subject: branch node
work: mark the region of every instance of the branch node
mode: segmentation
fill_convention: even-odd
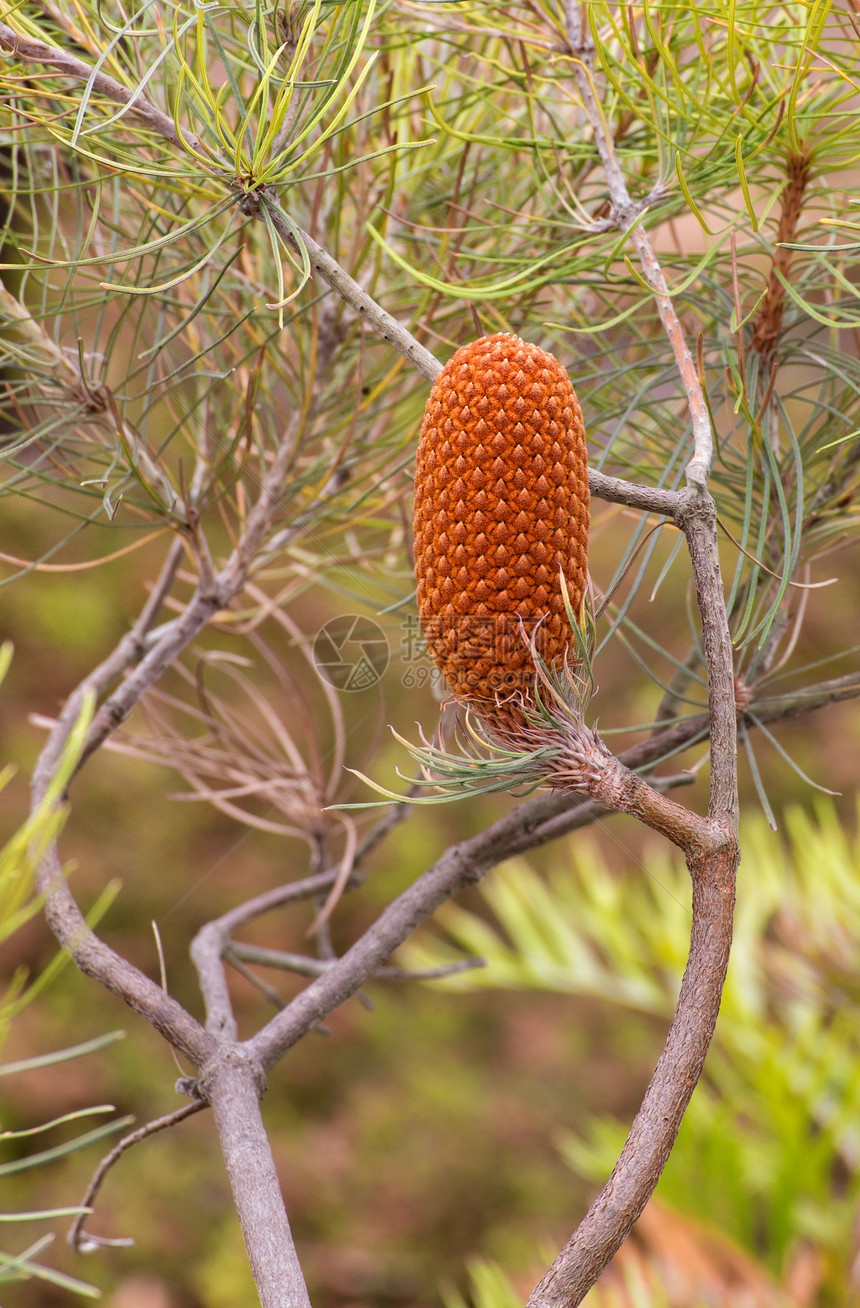
[[[689,485],[680,493],[674,517],[675,523],[680,530],[686,532],[687,527],[692,520],[696,519],[709,524],[716,524],[716,505],[707,488],[707,473],[699,481],[692,483],[690,471],[694,461],[690,462],[687,471]]]
[[[261,1060],[240,1045],[229,1043],[220,1046],[202,1067],[193,1092],[194,1097],[211,1103],[211,1088],[214,1081],[225,1066],[229,1066],[250,1072],[258,1099],[262,1099],[267,1089],[267,1078]]]
[[[198,1077],[189,1076],[178,1078],[175,1084],[175,1089],[178,1094],[185,1096],[197,1102],[206,1103],[207,1101],[201,1089]]]

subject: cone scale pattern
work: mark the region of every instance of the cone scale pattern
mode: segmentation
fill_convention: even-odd
[[[489,719],[497,719],[496,705],[530,697],[536,674],[528,642],[532,637],[545,663],[557,666],[576,647],[565,609],[560,574],[564,574],[573,611],[579,613],[586,590],[589,505],[585,435],[580,408],[566,371],[552,355],[513,336],[500,334],[479,339],[457,350],[434,382],[426,407],[418,448],[415,483],[415,561],[419,615],[429,650],[456,697],[467,702]]]

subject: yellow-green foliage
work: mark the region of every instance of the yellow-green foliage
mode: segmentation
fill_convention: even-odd
[[[39,806],[0,850],[0,945],[39,911],[41,900],[33,889],[33,869],[63,825],[66,813],[61,799],[80,758],[92,714],[93,700],[87,697],[58,768]],[[0,1251],[0,1284],[34,1278],[91,1298],[99,1294],[95,1287],[35,1261],[38,1255],[54,1237],[50,1235],[38,1238],[17,1255]],[[4,1042],[11,1020],[55,977],[68,958],[60,953],[28,987],[26,968],[17,970],[0,999],[0,1047]],[[40,1166],[116,1130],[123,1121],[110,1123],[68,1142],[64,1146],[10,1162],[0,1162],[0,1177],[31,1167]],[[0,1065],[0,1077],[74,1058],[110,1042],[116,1035],[104,1037],[72,1049],[52,1053],[17,1064]],[[78,1209],[54,1208],[31,1212],[4,1214],[4,1220],[28,1231],[29,1224],[76,1213]],[[11,645],[0,647],[0,682],[4,677],[12,657]],[[66,1121],[110,1110],[103,1107],[67,1115]],[[25,1133],[0,1131],[0,1142],[9,1142]],[[7,767],[0,774],[0,788],[7,783],[14,769]],[[35,1130],[46,1130],[57,1123],[48,1123]]]
[[[813,814],[796,807],[785,813],[783,839],[773,835],[763,818],[745,823],[734,949],[714,1045],[656,1195],[681,1211],[716,1224],[779,1275],[803,1242],[819,1250],[834,1303],[848,1290],[860,1172],[856,1125],[860,1117],[860,1030],[856,1018],[860,989],[860,837],[847,833],[833,806],[822,800]],[[507,863],[488,879],[482,893],[493,921],[452,905],[437,916],[447,941],[428,931],[400,954],[407,966],[433,966],[467,953],[483,955],[488,965],[436,984],[461,990],[490,986],[552,990],[593,997],[664,1020],[672,1013],[684,962],[690,925],[689,878],[681,861],[658,847],[647,852],[648,874],[638,865],[621,880],[607,870],[594,843],[577,835],[546,882],[521,859]],[[579,1132],[562,1134],[557,1143],[572,1168],[601,1183],[612,1166],[629,1123],[603,1116]]]
[[[88,697],[73,731],[59,767],[38,807],[0,850],[0,945],[38,911],[41,899],[33,891],[33,870],[51,841],[55,840],[65,820],[65,809],[60,800],[77,766],[92,715],[93,699]],[[0,1000],[0,1047],[3,1042],[10,1020],[56,973],[66,960],[59,956],[25,992],[26,972],[16,973]],[[5,675],[12,657],[11,645],[6,644],[0,651],[0,682]],[[14,769],[7,767],[0,772],[0,790],[9,781]]]

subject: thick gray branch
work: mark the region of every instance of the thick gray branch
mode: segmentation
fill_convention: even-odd
[[[201,1078],[201,1088],[212,1107],[232,1192],[262,1308],[310,1308],[310,1302],[284,1205],[274,1161],[261,1113],[260,1100],[264,1088],[258,1067],[236,1047],[223,1047]]]
[[[693,922],[688,962],[665,1046],[619,1159],[608,1181],[583,1220],[529,1299],[529,1308],[569,1308],[580,1303],[632,1229],[652,1193],[670,1153],[687,1106],[701,1074],[717,1016],[730,952],[737,850],[731,842],[690,864],[693,881]]]
[[[49,926],[58,940],[72,956],[79,969],[86,975],[92,976],[147,1020],[178,1051],[199,1067],[211,1053],[212,1042],[198,1022],[155,982],[102,941],[88,926],[68,888],[56,849],[52,844],[41,861],[36,879],[37,888],[45,898],[45,913]]]
[[[146,1018],[177,1049],[199,1066],[211,1052],[212,1044],[201,1025],[153,981],[98,938],[86,922],[71,893],[59,859],[55,840],[51,842],[35,872],[35,883],[45,902],[46,917],[55,935],[85,974],[91,975]],[[178,543],[170,551],[155,588],[135,626],[104,661],[86,679],[68,699],[34,769],[32,785],[33,810],[39,807],[54,777],[60,756],[88,693],[98,695],[140,657],[148,634],[174,577],[182,551]]]

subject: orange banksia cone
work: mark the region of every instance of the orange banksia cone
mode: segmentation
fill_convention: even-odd
[[[535,676],[530,640],[548,665],[558,667],[567,655],[575,663],[577,647],[566,613],[560,575],[564,575],[573,612],[579,614],[586,590],[589,504],[585,434],[580,408],[565,369],[552,355],[509,334],[497,334],[470,343],[456,352],[434,382],[425,411],[418,448],[415,481],[415,561],[419,615],[430,652],[456,697],[471,704],[490,723],[503,724],[521,698],[531,700]]]

